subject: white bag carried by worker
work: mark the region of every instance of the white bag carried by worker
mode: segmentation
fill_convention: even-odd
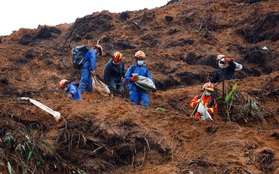
[[[239,71],[243,68],[242,64],[238,63],[234,61],[234,63],[236,66],[235,71]]]
[[[201,120],[204,120],[209,119],[213,121],[212,117],[211,116],[204,105],[201,103],[200,102],[197,110],[198,114],[199,112],[201,116]]]
[[[138,87],[144,90],[149,91],[155,91],[156,89],[156,87],[154,83],[150,78],[143,76],[138,76],[138,79],[135,83]]]
[[[110,92],[110,91],[107,85],[98,78],[99,77],[95,75],[92,77],[92,81],[93,91],[98,91],[101,95],[108,96],[109,96]]]

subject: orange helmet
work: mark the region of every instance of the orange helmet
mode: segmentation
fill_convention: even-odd
[[[103,49],[101,45],[95,44],[97,45],[93,45],[93,48],[98,50],[99,55],[102,56],[103,54]]]
[[[212,83],[210,82],[206,83],[205,83],[202,88],[203,92],[205,90],[212,91],[213,92],[214,91],[214,87]]]
[[[140,59],[145,59],[146,57],[145,53],[142,51],[137,51],[135,54],[135,58],[137,59],[142,58]]]
[[[119,64],[122,58],[122,53],[118,52],[115,52],[113,57],[113,61],[118,64],[118,62]]]
[[[66,85],[70,82],[66,79],[64,79],[60,81],[59,84],[59,88],[63,89],[64,87],[65,89]]]

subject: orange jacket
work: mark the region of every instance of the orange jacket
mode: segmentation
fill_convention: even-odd
[[[200,102],[207,108],[207,110],[212,117],[213,120],[214,118],[214,116],[217,111],[217,103],[215,99],[213,97],[213,100],[211,101],[212,97],[213,96],[208,96],[202,95]],[[197,95],[190,101],[189,105],[191,109],[193,109],[197,106],[197,102],[200,97],[201,96]],[[199,118],[201,117],[199,113],[197,111],[194,116],[195,118]],[[210,101],[213,102],[211,105],[212,106],[208,106],[210,102]]]

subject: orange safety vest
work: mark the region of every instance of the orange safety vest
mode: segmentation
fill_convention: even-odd
[[[194,109],[197,105],[197,100],[201,98],[200,102],[207,108],[207,110],[211,116],[213,120],[214,118],[214,116],[217,111],[217,103],[215,99],[213,98],[215,97],[202,95],[197,95],[190,101],[189,105],[191,109]],[[201,118],[201,116],[197,111],[194,115],[195,118]]]

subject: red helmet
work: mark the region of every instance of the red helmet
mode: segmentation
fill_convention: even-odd
[[[205,90],[212,91],[213,92],[214,91],[214,87],[212,83],[210,82],[206,83],[205,83],[202,88],[203,92]]]
[[[142,58],[140,59],[145,59],[146,57],[145,53],[142,51],[137,51],[135,54],[135,58],[137,59]]]
[[[60,86],[58,87],[62,89],[66,87],[66,85],[70,82],[66,79],[64,79],[60,81],[58,85]]]
[[[97,49],[97,51],[101,57],[103,54],[103,50],[102,46],[97,44],[98,45],[93,45],[93,48],[96,49]]]
[[[119,64],[122,58],[122,53],[118,52],[115,52],[113,57],[113,61],[118,64],[118,62]]]

